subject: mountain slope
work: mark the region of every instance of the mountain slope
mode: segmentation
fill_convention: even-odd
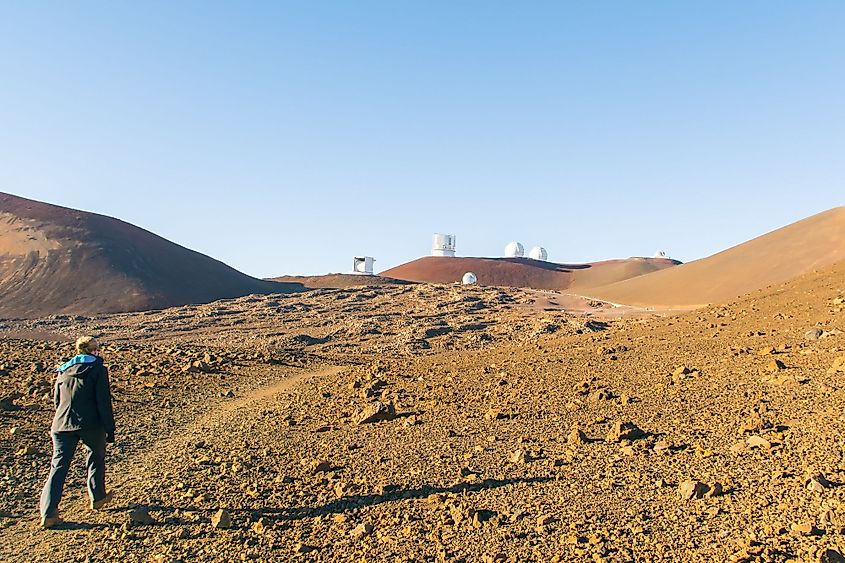
[[[724,302],[764,287],[790,280],[809,272],[825,268],[845,259],[845,207],[838,207],[781,228],[709,257],[684,264],[678,267],[592,289],[587,292],[590,296],[618,303],[640,306],[674,308],[690,308]]]
[[[427,256],[382,272],[383,276],[410,281],[436,283],[452,283],[460,281],[465,272],[474,272],[480,284],[490,286],[524,287],[538,289],[564,290],[597,286],[675,266],[678,262],[670,259],[636,258],[581,264],[560,264],[524,258],[500,258],[440,257]]]
[[[185,248],[147,231],[117,219],[39,202],[0,192],[0,318],[31,317],[62,313],[88,315],[97,313],[146,310],[240,296],[253,293],[291,292],[301,288],[299,284],[285,284],[255,279],[205,255]]]

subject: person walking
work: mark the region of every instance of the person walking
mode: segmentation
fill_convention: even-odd
[[[92,510],[99,510],[111,501],[113,492],[106,492],[105,479],[105,463],[106,443],[114,443],[115,427],[108,371],[100,354],[99,344],[92,336],[82,336],[76,342],[76,356],[59,368],[55,385],[54,402],[56,410],[51,427],[53,453],[50,471],[40,498],[41,526],[46,529],[61,523],[58,509],[69,467],[77,446],[81,440],[87,451],[87,486]]]

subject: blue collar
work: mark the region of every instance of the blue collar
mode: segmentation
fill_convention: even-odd
[[[96,362],[99,358],[95,356],[85,354],[81,354],[76,356],[61,366],[57,371],[63,372],[75,365],[80,364],[88,364]]]

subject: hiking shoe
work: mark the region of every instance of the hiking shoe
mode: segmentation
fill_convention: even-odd
[[[57,515],[55,516],[42,516],[40,526],[44,529],[48,529],[54,527],[62,522],[61,518]]]
[[[98,500],[91,500],[91,510],[99,510],[108,504],[109,504],[113,497],[113,492],[109,490],[104,497]]]

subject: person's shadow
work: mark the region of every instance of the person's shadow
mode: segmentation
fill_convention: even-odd
[[[459,483],[448,487],[437,487],[425,485],[415,488],[404,488],[399,485],[388,486],[387,490],[382,494],[354,495],[346,496],[318,507],[262,508],[228,508],[220,506],[232,513],[249,513],[253,519],[264,518],[271,521],[291,521],[343,512],[368,506],[373,506],[389,502],[424,498],[434,494],[453,493],[470,493],[493,489],[516,484],[539,484],[553,481],[553,477],[526,477],[528,478],[488,479],[476,482]],[[146,508],[153,511],[197,510],[196,507],[182,507],[147,505]],[[130,511],[140,505],[133,505],[125,508],[110,509],[115,512]]]

